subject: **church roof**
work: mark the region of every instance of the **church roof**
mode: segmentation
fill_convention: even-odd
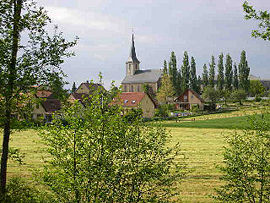
[[[127,61],[127,62],[131,62],[140,63],[140,62],[137,58],[135,49],[134,40],[134,34],[132,34],[132,43],[129,57]]]
[[[122,84],[129,83],[154,83],[158,81],[161,78],[162,74],[162,70],[160,69],[149,69],[147,70],[137,70],[134,75],[127,75],[122,82]]]

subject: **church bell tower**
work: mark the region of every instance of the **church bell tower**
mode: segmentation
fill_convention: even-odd
[[[140,62],[137,58],[135,49],[134,40],[134,34],[132,34],[132,41],[130,53],[129,57],[126,63],[126,74],[127,76],[134,75],[137,70],[139,70],[139,66]]]

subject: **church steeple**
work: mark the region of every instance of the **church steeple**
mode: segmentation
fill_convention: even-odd
[[[139,70],[139,66],[140,62],[137,58],[135,49],[134,38],[134,34],[132,34],[132,43],[131,45],[130,54],[126,63],[126,75],[134,75],[137,70]]]

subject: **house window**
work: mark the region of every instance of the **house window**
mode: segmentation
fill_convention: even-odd
[[[125,100],[124,103],[126,104],[128,101],[129,100]]]
[[[136,102],[136,100],[134,100],[133,99],[132,104],[135,104]]]
[[[188,95],[184,95],[184,102],[187,102],[188,101],[187,96]]]

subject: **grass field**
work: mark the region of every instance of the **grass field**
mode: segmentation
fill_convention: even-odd
[[[222,161],[221,151],[224,145],[223,134],[228,134],[232,130],[212,129],[179,128],[168,128],[172,135],[172,141],[168,144],[172,145],[178,142],[181,143],[181,147],[187,158],[187,162],[190,172],[188,175],[179,187],[181,191],[181,196],[184,202],[213,202],[209,195],[212,195],[215,187],[221,184],[218,178],[220,174],[218,172],[215,166]],[[8,170],[8,177],[17,176],[26,177],[27,179],[31,179],[32,170],[42,167],[43,157],[47,156],[43,149],[45,147],[39,142],[39,138],[36,131],[32,130],[23,131],[12,133],[12,139],[10,143],[11,147],[19,148],[25,156],[24,161],[25,164],[20,166],[12,160],[9,161]]]

